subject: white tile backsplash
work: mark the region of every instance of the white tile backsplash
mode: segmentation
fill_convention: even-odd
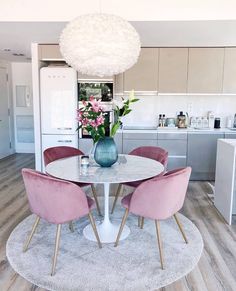
[[[133,111],[127,116],[123,120],[124,125],[129,126],[140,126],[138,125],[147,126],[156,126],[157,124],[159,114],[164,114],[168,117],[176,117],[177,112],[182,111],[189,112],[189,116],[206,116],[208,111],[213,111],[216,117],[221,117],[221,127],[225,127],[228,115],[233,117],[236,112],[236,95],[166,95],[140,96],[136,95],[134,96],[140,99],[140,100],[132,105]]]

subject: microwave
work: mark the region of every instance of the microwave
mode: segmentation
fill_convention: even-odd
[[[113,97],[113,82],[102,82],[96,81],[98,82],[91,82],[88,81],[84,82],[79,82],[78,85],[78,100],[79,102],[85,100],[85,101],[89,100],[90,95],[91,96],[94,96],[97,100],[101,100],[103,102],[108,102],[112,101]]]

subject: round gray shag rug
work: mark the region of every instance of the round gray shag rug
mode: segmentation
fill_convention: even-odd
[[[172,283],[189,273],[199,261],[203,248],[203,243],[201,235],[194,224],[184,216],[179,214],[179,218],[189,241],[186,245],[173,218],[160,222],[163,246],[165,270],[161,270],[154,222],[146,219],[142,231],[137,225],[137,217],[130,214],[128,218],[127,223],[131,230],[129,237],[121,242],[116,248],[111,244],[103,244],[103,248],[99,249],[96,242],[86,240],[82,233],[83,229],[89,222],[87,218],[82,219],[74,224],[75,232],[71,233],[67,225],[63,225],[61,235],[60,246],[56,270],[56,274],[52,277],[50,273],[55,240],[56,226],[41,220],[27,252],[23,254],[22,247],[35,219],[34,215],[29,216],[14,229],[9,238],[6,247],[7,257],[13,269],[23,277],[37,286],[51,290],[94,290],[98,291],[111,290],[136,290],[154,290]],[[112,218],[116,219],[122,217],[124,210],[118,205]],[[94,216],[98,219],[94,211]]]

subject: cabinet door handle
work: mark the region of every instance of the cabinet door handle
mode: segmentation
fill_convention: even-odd
[[[73,141],[71,140],[58,140],[58,142],[60,142],[71,143]]]
[[[72,130],[72,128],[70,127],[60,127],[56,129],[60,130]]]

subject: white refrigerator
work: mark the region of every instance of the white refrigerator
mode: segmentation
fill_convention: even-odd
[[[70,146],[78,148],[78,130],[77,132],[78,123],[76,117],[78,95],[77,74],[74,69],[67,67],[43,67],[40,71],[40,85],[41,107],[41,116],[42,150],[42,170],[44,170],[43,153],[44,150],[50,147],[59,146]]]

